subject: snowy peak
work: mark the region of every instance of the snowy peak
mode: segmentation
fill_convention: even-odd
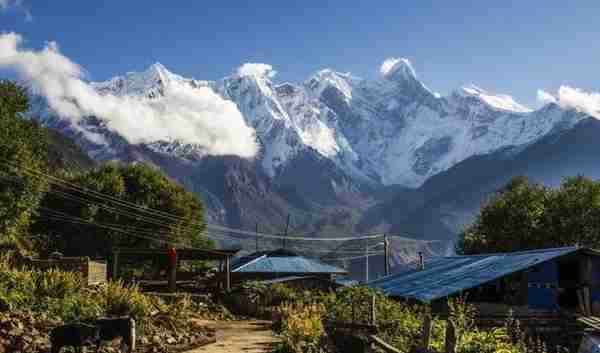
[[[146,80],[150,82],[163,83],[167,82],[172,77],[177,76],[167,70],[165,66],[158,62],[156,62],[150,66],[147,70],[142,73],[142,75]]]
[[[157,62],[153,64],[144,71],[140,72],[128,72],[123,76],[118,76],[107,81],[103,82],[92,82],[91,85],[99,92],[105,94],[111,94],[119,96],[128,96],[152,98],[156,98],[163,95],[166,88],[174,82],[185,83],[189,83],[193,80],[186,79],[169,71],[165,66]]]
[[[533,110],[518,103],[509,95],[492,93],[472,84],[470,84],[460,88],[460,89],[454,92],[454,96],[458,97],[459,99],[463,98],[475,98],[484,102],[489,106],[497,110],[519,113],[531,113]]]
[[[324,91],[332,88],[341,93],[347,103],[352,99],[353,84],[359,81],[359,79],[354,77],[349,73],[342,73],[329,69],[324,69],[315,73],[310,79],[305,82],[304,86],[311,92],[313,96],[317,98],[321,97]]]
[[[308,153],[327,160],[355,180],[368,183],[417,187],[430,177],[474,155],[487,154],[507,147],[526,146],[554,130],[571,127],[582,115],[569,113],[561,108],[532,111],[516,102],[508,95],[491,93],[473,85],[462,87],[446,97],[441,97],[428,89],[418,78],[410,61],[403,58],[391,58],[384,61],[379,70],[380,76],[370,81],[330,69],[320,70],[301,84],[274,82],[276,72],[271,65],[259,63],[246,63],[233,70],[229,76],[214,82],[187,79],[172,73],[158,62],[142,72],[131,72],[102,83],[92,84],[101,93],[148,99],[169,97],[170,87],[185,85],[208,87],[224,99],[234,103],[248,125],[255,130],[260,145],[259,164],[268,176],[276,178],[290,168],[294,168],[294,161]],[[175,156],[193,154],[195,150],[179,145],[174,141],[167,141],[159,150]]]
[[[379,71],[383,78],[390,80],[416,80],[417,76],[415,71],[411,63],[408,59],[404,58],[387,58],[382,64]]]

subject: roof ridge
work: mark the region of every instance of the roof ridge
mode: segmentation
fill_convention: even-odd
[[[529,254],[546,252],[571,249],[573,250],[582,250],[589,249],[585,247],[569,246],[564,247],[559,247],[538,249],[526,250],[511,252],[498,252],[494,253],[474,254],[459,255],[445,256],[441,258],[455,258],[476,257],[496,256],[505,255],[514,255]]]
[[[241,265],[234,269],[233,270],[233,271],[237,271],[255,262],[256,262],[261,259],[267,257],[267,255],[265,254],[262,255],[257,257],[247,262],[246,263]]]

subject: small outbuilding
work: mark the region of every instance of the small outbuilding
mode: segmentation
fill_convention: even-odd
[[[272,251],[262,251],[234,259],[231,264],[231,274],[233,282],[239,282],[251,280],[257,280],[261,281],[288,278],[292,278],[296,281],[304,282],[309,281],[322,280],[333,281],[336,276],[343,276],[348,274],[345,270],[322,262],[318,260],[305,257],[287,249],[279,249]]]
[[[517,252],[441,257],[425,261],[420,268],[408,270],[393,274],[368,283],[370,287],[379,289],[392,297],[404,300],[432,303],[433,307],[442,307],[447,298],[460,295],[466,295],[467,301],[487,304],[488,308],[495,305],[520,307],[530,311],[576,311],[589,315],[593,313],[600,314],[600,252],[591,249],[578,247],[564,247]]]

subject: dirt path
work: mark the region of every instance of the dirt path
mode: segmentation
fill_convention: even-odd
[[[216,336],[217,342],[191,351],[185,353],[259,353],[271,351],[274,345],[279,341],[270,328],[270,322],[266,321],[253,321],[219,321],[215,322],[207,321],[205,324],[216,329]]]

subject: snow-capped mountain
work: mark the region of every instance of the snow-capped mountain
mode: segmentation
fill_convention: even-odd
[[[195,80],[174,74],[158,63],[141,72],[132,72],[104,81],[89,84],[99,94],[147,104],[167,104],[170,92],[182,87],[204,93],[208,90],[237,107],[247,125],[254,129],[259,149],[258,156],[250,159],[233,156],[209,156],[202,146],[167,138],[132,144],[98,115],[84,118],[77,124],[57,118],[38,96],[34,101],[34,111],[47,125],[72,137],[90,156],[99,161],[115,160],[153,164],[200,196],[206,205],[207,220],[252,229],[259,221],[265,231],[280,231],[288,214],[294,215],[295,229],[317,233],[325,229],[354,231],[363,213],[396,188],[419,188],[431,178],[470,158],[498,152],[517,154],[543,138],[569,129],[587,116],[552,103],[534,111],[517,103],[510,96],[488,92],[473,85],[462,87],[445,96],[436,93],[419,80],[410,62],[405,59],[387,59],[381,67],[378,78],[367,80],[329,69],[321,70],[299,84],[275,82],[275,71],[266,64],[245,64],[226,77],[216,81]],[[141,122],[136,135],[143,134],[144,126]]]
[[[310,150],[331,161],[354,179],[372,184],[418,186],[430,177],[471,156],[485,154],[510,146],[526,146],[555,129],[571,126],[580,119],[559,109],[531,110],[515,102],[510,96],[491,93],[473,85],[465,86],[444,97],[428,89],[418,78],[409,61],[405,59],[387,59],[380,69],[380,77],[373,80],[365,80],[327,69],[318,72],[301,84],[274,83],[274,72],[270,66],[262,64],[246,64],[231,75],[219,81],[201,81],[184,78],[170,72],[160,64],[153,64],[146,72],[128,74],[92,85],[99,93],[143,99],[160,99],[168,85],[189,85],[193,87],[209,87],[224,98],[235,103],[248,124],[255,129],[261,146],[260,163],[269,177],[276,177],[301,153]],[[151,147],[159,151],[189,155],[194,149],[174,141],[158,142]]]

